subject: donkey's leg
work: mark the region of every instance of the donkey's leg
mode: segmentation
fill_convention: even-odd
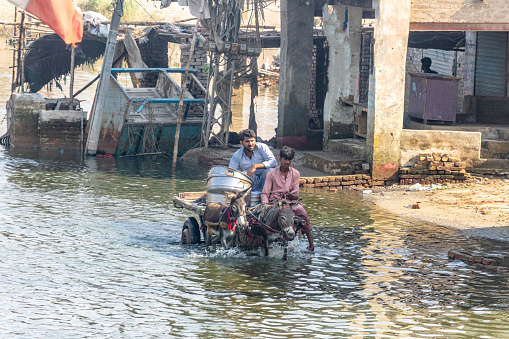
[[[224,249],[229,249],[231,246],[233,238],[231,231],[228,231],[222,228],[221,227],[220,234],[220,240],[222,245]]]
[[[211,231],[208,226],[205,231],[205,235],[206,251],[208,252],[210,251],[211,239]]]
[[[288,241],[284,240],[286,241],[283,241],[284,254],[282,259],[285,260],[287,260],[288,245]]]
[[[266,236],[265,235],[263,241],[265,252],[265,256],[268,256],[269,255],[268,244],[269,240],[268,242],[268,237]]]

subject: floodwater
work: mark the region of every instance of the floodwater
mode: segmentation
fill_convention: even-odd
[[[360,194],[351,192],[331,193],[319,190],[302,192],[304,203],[311,217],[317,252],[311,255],[304,253],[306,240],[292,245],[288,261],[281,261],[281,249],[272,249],[269,258],[234,251],[206,254],[203,245],[180,245],[181,226],[187,217],[197,217],[190,211],[174,208],[172,198],[179,192],[205,190],[206,168],[181,166],[172,174],[168,158],[122,159],[89,158],[82,164],[73,156],[57,153],[22,152],[0,149],[0,295],[0,332],[6,337],[46,338],[51,337],[99,337],[278,338],[411,337],[500,338],[508,335],[509,274],[480,269],[446,259],[448,248],[501,256],[507,255],[507,244],[467,238],[452,229],[413,224],[367,207]]]
[[[303,201],[312,221],[316,250],[314,254],[305,254],[306,240],[293,243],[287,261],[281,260],[282,250],[273,248],[268,257],[233,250],[207,254],[203,245],[180,245],[180,234],[183,222],[194,213],[173,207],[172,199],[179,192],[205,190],[207,168],[180,164],[176,172],[172,172],[169,158],[87,158],[82,164],[77,154],[6,149],[0,146],[0,306],[0,337],[41,338],[412,338],[509,338],[509,273],[485,270],[447,259],[447,250],[454,249],[489,256],[509,256],[507,243],[467,237],[452,229],[409,222],[374,209],[364,202],[361,194],[350,192],[331,193],[323,190],[302,191]]]

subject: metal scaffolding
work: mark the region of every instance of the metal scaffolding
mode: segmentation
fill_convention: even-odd
[[[259,23],[258,16],[262,11],[263,6],[259,6],[259,0],[246,4],[247,10],[251,10],[249,22],[253,19],[256,23],[256,34],[249,39],[249,33],[245,32],[245,37],[241,37],[240,31],[242,17],[241,12],[244,8],[244,1],[229,1],[212,4],[211,19],[201,21],[209,33],[209,42],[208,46],[209,56],[208,85],[213,84],[207,92],[202,131],[202,143],[206,149],[212,138],[222,147],[228,147],[229,137],[229,129],[232,118],[231,106],[232,88],[235,80],[248,74],[257,74],[256,58],[261,54],[261,44],[259,32]],[[251,58],[251,62],[246,66],[247,58]]]

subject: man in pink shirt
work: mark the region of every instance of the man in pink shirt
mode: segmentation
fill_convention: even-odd
[[[295,155],[295,149],[285,146],[280,151],[280,165],[267,173],[264,186],[261,195],[261,202],[265,204],[271,203],[284,197],[289,203],[298,200],[299,196],[299,190],[300,172],[290,166]],[[301,229],[302,234],[306,234],[309,244],[307,251],[314,251],[314,247],[310,224],[310,220],[303,206],[300,204],[293,208],[294,213],[305,221],[305,225]]]

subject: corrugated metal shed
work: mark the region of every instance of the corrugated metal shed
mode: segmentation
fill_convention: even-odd
[[[508,37],[507,32],[477,32],[477,56],[475,76],[475,95],[484,96],[506,96],[506,75],[507,53],[507,43]]]

